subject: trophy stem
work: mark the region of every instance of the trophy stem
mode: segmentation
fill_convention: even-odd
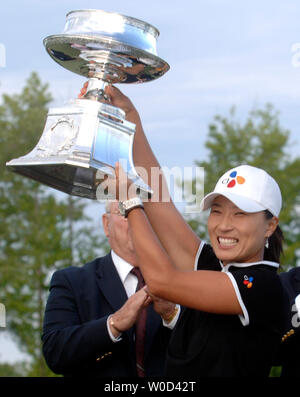
[[[104,100],[109,102],[110,98],[105,94],[105,87],[110,84],[98,78],[91,78],[88,80],[88,84],[86,93],[84,96],[85,99],[92,99],[101,102]]]

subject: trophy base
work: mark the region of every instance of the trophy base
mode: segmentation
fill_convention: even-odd
[[[132,156],[132,148],[135,129],[135,125],[125,120],[123,111],[110,105],[86,99],[78,99],[66,107],[49,109],[47,120],[43,133],[37,145],[31,152],[24,156],[10,161],[6,165],[13,171],[68,194],[100,201],[115,199],[115,191],[103,189],[101,184],[106,176],[113,179],[115,178],[114,166],[117,161],[121,162],[125,171],[136,187],[138,195],[143,199],[148,199],[152,192],[150,188],[139,176],[134,167]]]

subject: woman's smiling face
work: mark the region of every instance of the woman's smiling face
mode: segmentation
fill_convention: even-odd
[[[265,240],[272,234],[276,227],[278,222],[277,217],[270,220],[266,219],[264,211],[253,213],[248,213],[241,210],[232,202],[223,196],[220,195],[214,199],[211,207],[211,211],[208,220],[208,230],[212,246],[217,257],[225,264],[236,262],[248,263],[263,260]]]

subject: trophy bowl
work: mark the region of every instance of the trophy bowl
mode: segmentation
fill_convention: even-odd
[[[65,68],[88,79],[87,91],[84,98],[71,101],[63,107],[49,109],[44,130],[38,143],[32,151],[26,155],[8,162],[7,166],[13,171],[38,181],[68,194],[92,199],[105,200],[114,198],[114,194],[101,189],[104,177],[115,178],[114,166],[117,161],[121,162],[127,174],[133,181],[142,200],[148,198],[152,191],[139,175],[134,167],[132,149],[136,126],[125,119],[125,114],[122,110],[111,105],[104,92],[105,85],[119,83],[143,83],[159,78],[169,70],[169,65],[157,56],[156,43],[159,32],[155,27],[141,20],[115,13],[98,10],[76,10],[68,13],[63,33],[46,37],[43,42],[47,52],[53,60]]]
[[[114,13],[97,10],[81,10],[68,12],[65,28],[62,34],[49,36],[44,39],[44,44],[49,55],[59,64],[72,72],[88,77],[94,77],[113,84],[118,83],[136,83],[150,81],[160,77],[169,70],[169,65],[157,56],[156,43],[159,31],[150,24],[134,18]]]

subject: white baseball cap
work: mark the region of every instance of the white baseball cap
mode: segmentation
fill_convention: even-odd
[[[282,199],[280,189],[277,183],[268,173],[261,169],[247,165],[241,165],[228,171],[220,178],[215,187],[214,191],[206,195],[201,202],[201,208],[203,211],[210,208],[214,199],[218,196],[221,195],[233,202],[237,207],[246,212],[250,212],[250,213],[268,210],[275,216],[278,217],[282,206]]]

